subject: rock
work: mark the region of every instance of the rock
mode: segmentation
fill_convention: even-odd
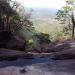
[[[65,50],[70,48],[70,44],[66,43],[61,43],[59,44],[58,44],[49,48],[48,48],[47,52],[50,52],[48,53],[52,52],[56,52],[63,51],[65,48]]]
[[[21,50],[24,51],[25,49],[25,45],[26,47],[25,41],[20,38],[17,36],[12,36],[8,43],[7,42],[6,48],[9,49]]]
[[[60,60],[71,59],[75,59],[75,54],[63,54],[59,55],[55,55],[52,59],[56,60]]]
[[[75,59],[75,48],[70,48],[72,49],[65,49],[62,51],[52,53],[53,56],[52,59],[59,59],[57,60],[66,59]]]
[[[16,50],[25,50],[26,44],[26,42],[17,36],[11,33],[11,31],[0,31],[0,48],[15,49]]]
[[[11,32],[7,31],[0,31],[0,48],[5,48],[6,46],[6,45],[10,39],[12,35]]]
[[[12,50],[8,49],[0,48],[0,60],[10,60],[8,61],[19,59],[17,58],[22,58],[27,59],[25,58],[29,59],[28,58],[30,59],[33,58],[33,54],[28,54],[23,51]]]
[[[25,68],[24,68],[20,70],[20,73],[26,73],[27,71],[26,72]]]

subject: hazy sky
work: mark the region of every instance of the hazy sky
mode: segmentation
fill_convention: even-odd
[[[60,8],[65,5],[65,0],[15,0],[19,2],[24,6],[26,7],[39,8]]]

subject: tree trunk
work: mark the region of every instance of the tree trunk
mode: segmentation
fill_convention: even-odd
[[[6,19],[6,23],[5,30],[10,31],[9,19],[9,14],[7,14]]]
[[[73,24],[72,31],[72,38],[74,38],[74,26]]]
[[[74,38],[74,30],[75,24],[74,13],[72,11],[72,18],[71,16],[73,26],[72,29],[72,38]]]
[[[7,16],[7,31],[10,31],[9,19],[9,16]]]

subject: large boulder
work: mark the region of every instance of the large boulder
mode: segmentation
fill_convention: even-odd
[[[26,45],[24,40],[23,40],[17,36],[12,36],[8,43],[7,42],[6,48],[11,49],[21,50],[25,50]]]
[[[9,41],[12,35],[11,32],[7,31],[0,31],[0,48],[2,48],[6,47],[6,45]]]
[[[23,40],[17,36],[13,34],[9,31],[0,31],[0,48],[15,49],[18,50],[25,50],[25,48],[26,44],[24,40]]]

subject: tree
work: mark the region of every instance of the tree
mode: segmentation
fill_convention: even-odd
[[[32,21],[30,21],[30,18],[29,20],[31,14],[30,13],[28,18],[28,16],[26,16],[25,12],[25,8],[19,3],[15,1],[7,0],[0,0],[0,31],[7,31],[12,33],[14,37],[15,33],[17,35],[25,41],[25,44],[27,42],[28,38],[28,37],[32,37],[31,33],[32,35],[34,31],[34,29]]]
[[[56,19],[60,21],[62,23],[70,25],[74,25],[72,27],[72,39],[74,36],[74,31],[75,23],[74,16],[74,12],[73,12],[75,8],[75,4],[74,6],[75,0],[66,0],[66,4],[63,8],[62,6],[62,10],[58,10],[57,14],[55,15],[57,15]]]
[[[28,16],[31,16],[29,15],[26,16],[25,12],[25,8],[19,3],[15,1],[7,0],[1,0],[0,3],[0,12],[1,10],[0,15],[0,27],[2,30],[6,30],[11,31],[12,30],[13,31],[17,31],[24,27],[26,29],[30,31],[30,30],[34,29],[33,26],[33,25],[32,21],[30,21]]]
[[[0,26],[1,24],[0,28],[1,26],[2,30],[6,30],[10,31],[10,22],[13,17],[15,17],[16,14],[17,18],[19,16],[17,12],[13,10],[11,6],[10,5],[10,0],[1,0],[0,3]]]
[[[66,20],[65,19],[65,15],[66,15],[64,10],[58,10],[57,14],[56,15],[58,16],[55,18],[59,21],[63,24],[64,24]]]

